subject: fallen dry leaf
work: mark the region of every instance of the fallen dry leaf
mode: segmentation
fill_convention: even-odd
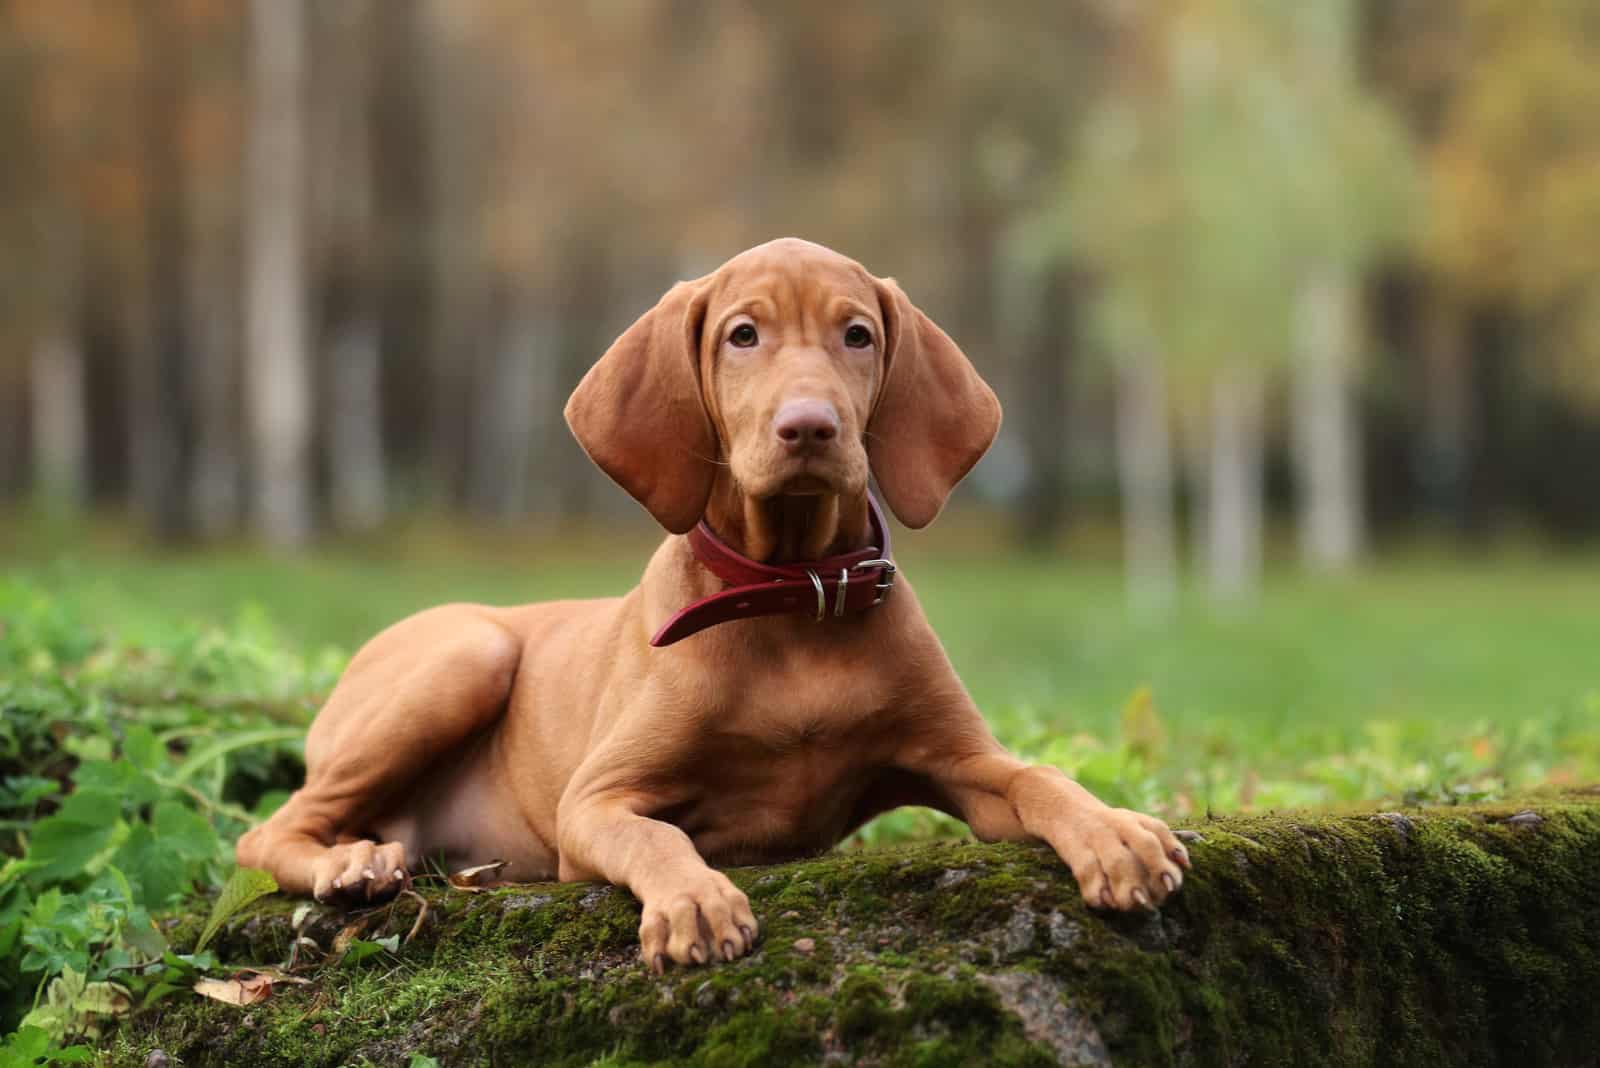
[[[238,1006],[248,1006],[263,1001],[271,995],[274,979],[268,975],[250,973],[242,977],[226,979],[200,979],[194,985],[195,992],[207,998]]]
[[[271,966],[260,966],[236,974],[235,978],[241,978],[249,976],[265,977],[275,983],[284,983],[296,985],[310,985],[311,980],[307,978],[293,975],[282,969]]]
[[[359,918],[342,929],[337,933],[333,941],[331,951],[332,955],[337,956],[342,955],[353,941],[363,934],[373,918],[371,914]]]
[[[479,892],[492,886],[497,875],[507,866],[508,862],[500,860],[457,871],[448,877],[449,885],[455,889],[470,892]]]

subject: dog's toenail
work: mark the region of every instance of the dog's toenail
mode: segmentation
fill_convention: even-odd
[[[364,868],[361,875],[366,879],[375,879],[375,872],[370,868]]]
[[[403,869],[397,868],[393,872],[393,878],[397,880],[402,880],[404,877]]]
[[[664,955],[659,953],[654,956],[652,963],[652,970],[656,975],[660,975],[664,974],[665,966]]]
[[[731,961],[735,959],[736,953],[734,945],[731,940],[724,940],[722,943],[722,952],[725,961]]]
[[[692,960],[697,964],[704,964],[706,960],[706,953],[703,947],[698,943],[692,945],[689,951]]]
[[[1163,882],[1169,894],[1176,891],[1177,887],[1176,879],[1169,873],[1163,872],[1161,877]]]
[[[333,889],[341,889],[343,885],[342,878],[336,878],[333,883]]]
[[[1151,905],[1148,895],[1141,889],[1136,888],[1133,892],[1133,897],[1136,903],[1142,908],[1150,909]]]
[[[739,925],[739,929],[743,937],[745,944],[745,950],[748,951],[755,945],[755,934],[749,926],[745,925]]]

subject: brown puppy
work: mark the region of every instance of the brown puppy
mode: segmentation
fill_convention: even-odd
[[[871,816],[900,804],[927,804],[966,820],[981,839],[1045,839],[1069,865],[1089,905],[1123,909],[1155,906],[1181,885],[1188,855],[1161,820],[1104,805],[1059,771],[1015,760],[993,738],[905,583],[859,553],[879,533],[868,495],[869,468],[893,511],[910,528],[926,526],[993,439],[1001,419],[997,400],[953,342],[891,282],[818,245],[786,238],[745,252],[709,276],[677,285],[618,339],[573,393],[566,418],[590,457],[672,532],[625,597],[501,608],[455,605],[425,611],[386,630],[357,653],[307,737],[307,782],[273,818],[239,840],[238,862],[271,871],[285,891],[359,902],[394,893],[422,857],[442,853],[455,865],[505,859],[507,879],[605,880],[629,888],[642,903],[641,955],[653,969],[748,953],[759,929],[745,895],[711,864],[765,862],[823,851]],[[848,567],[793,569],[799,610],[721,623],[657,649],[650,640],[678,612],[727,586],[702,562],[718,538],[750,567],[841,557]],[[864,601],[852,565],[889,595]],[[736,592],[718,611],[754,611]]]

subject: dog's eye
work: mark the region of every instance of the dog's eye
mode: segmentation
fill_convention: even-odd
[[[844,341],[847,346],[853,348],[866,348],[872,344],[872,332],[862,324],[852,324],[845,330]]]
[[[758,335],[754,326],[749,323],[742,323],[734,328],[729,335],[729,340],[735,347],[746,348],[754,347],[758,341]]]

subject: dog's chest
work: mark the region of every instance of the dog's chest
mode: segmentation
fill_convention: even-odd
[[[742,716],[709,732],[688,776],[695,783],[694,798],[672,815],[709,858],[714,855],[732,861],[755,861],[812,853],[833,845],[850,827],[853,813],[891,754],[888,735],[869,713],[847,714],[837,707],[827,716],[791,705],[782,716],[766,715],[776,709],[760,709],[761,715]]]

